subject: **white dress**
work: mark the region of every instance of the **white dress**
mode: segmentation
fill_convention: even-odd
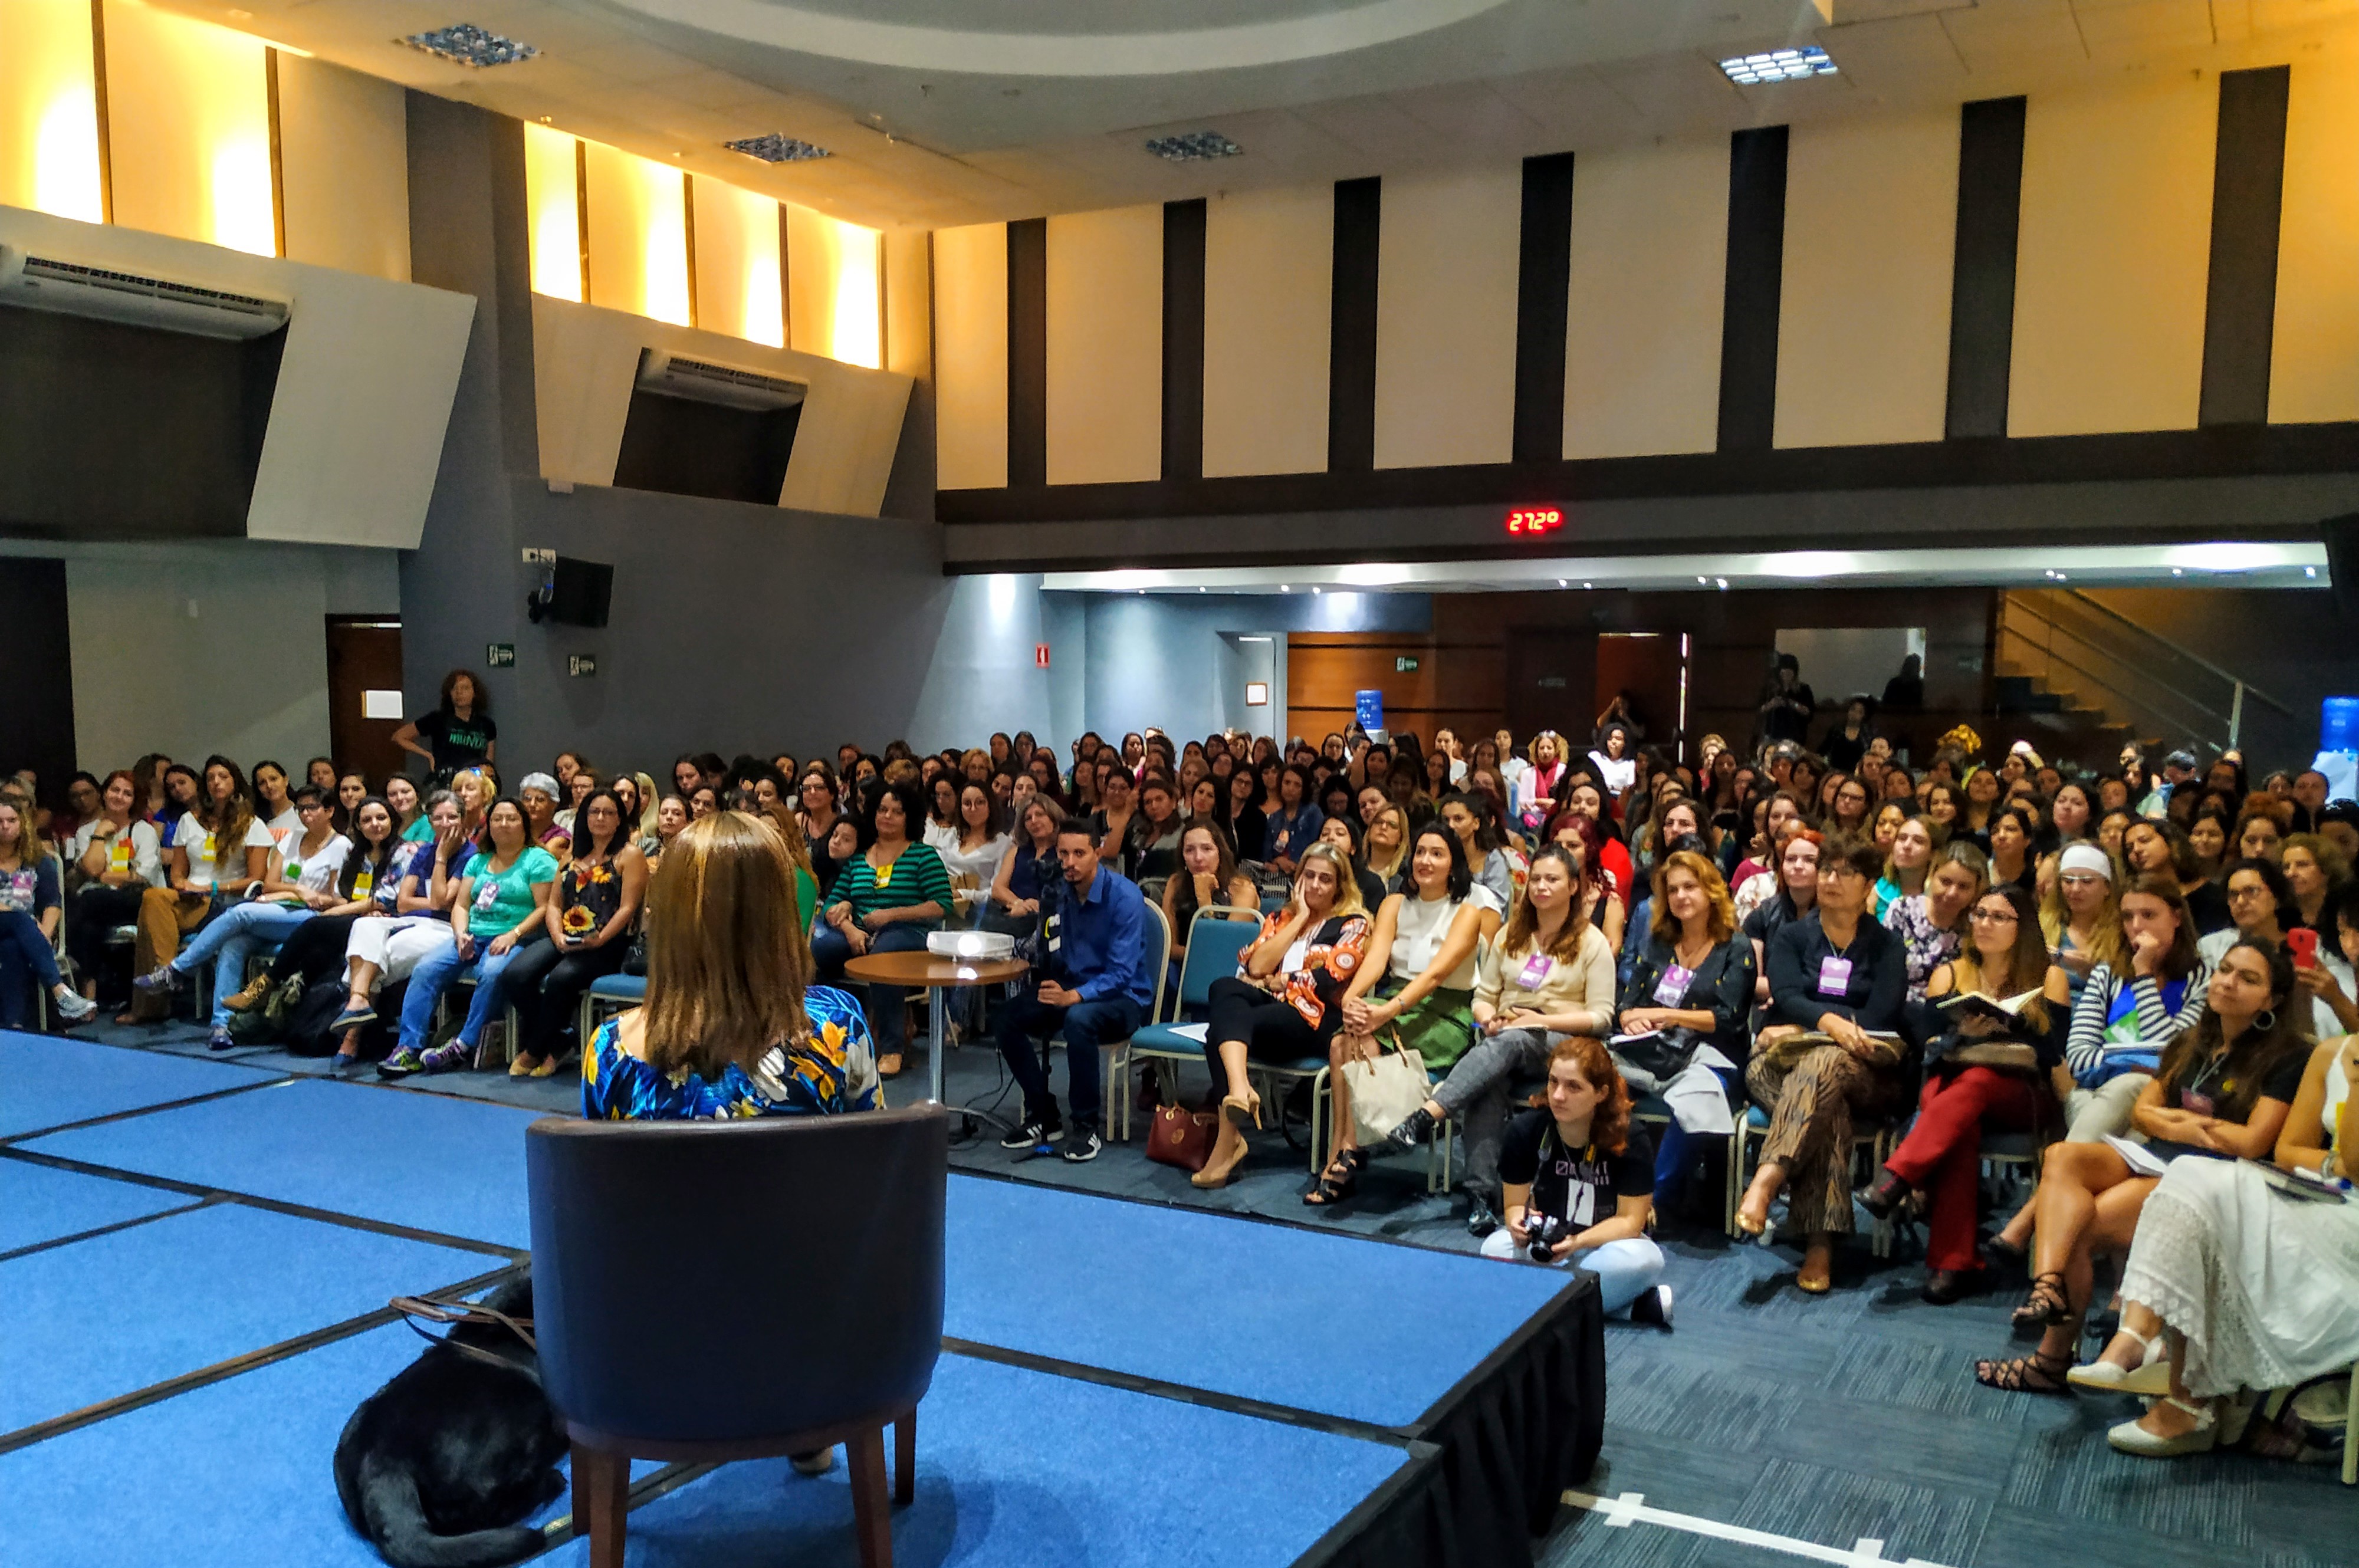
[[[2319,1202],[2277,1193],[2257,1163],[2191,1157],[2174,1160],[2143,1206],[2121,1287],[2122,1297],[2150,1308],[2188,1340],[2184,1381],[2199,1398],[2285,1388],[2359,1362],[2359,1201]],[[2349,1086],[2338,1058],[2328,1066],[2324,1118],[2330,1140]]]

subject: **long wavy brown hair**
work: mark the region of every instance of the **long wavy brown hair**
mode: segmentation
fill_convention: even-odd
[[[747,812],[723,811],[690,823],[677,835],[652,880],[647,899],[648,968],[643,1043],[644,1060],[661,1072],[685,1068],[709,1077],[732,1062],[750,1071],[772,1047],[810,1033],[803,999],[811,964],[801,934],[791,861],[780,833]]]
[[[1633,1105],[1628,1090],[1603,1042],[1588,1035],[1563,1038],[1549,1052],[1549,1070],[1560,1062],[1574,1063],[1586,1083],[1605,1092],[1593,1111],[1590,1131],[1590,1145],[1606,1156],[1619,1156],[1625,1150]]]

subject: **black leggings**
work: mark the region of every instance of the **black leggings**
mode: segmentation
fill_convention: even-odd
[[[596,948],[568,953],[553,941],[534,943],[511,962],[504,978],[504,995],[518,1015],[520,1039],[517,1051],[541,1057],[553,1054],[560,1048],[562,1032],[575,1019],[581,996],[593,981],[618,972],[627,951],[627,942],[619,938]]]
[[[1227,975],[1213,982],[1209,990],[1210,1019],[1204,1049],[1216,1093],[1225,1094],[1229,1079],[1218,1048],[1223,1040],[1241,1040],[1246,1043],[1249,1060],[1289,1062],[1315,1056],[1323,1059],[1334,1031],[1334,1021],[1314,1028],[1289,1003],[1245,980]],[[1326,1008],[1328,1019],[1338,1021],[1338,1007]]]
[[[282,943],[269,972],[274,986],[299,975],[309,988],[333,975],[340,978],[344,975],[346,950],[352,928],[362,915],[318,916],[296,928]]]
[[[67,949],[78,973],[85,980],[96,979],[114,931],[136,921],[146,884],[135,883],[121,887],[93,883],[74,893],[69,901],[66,920]]]

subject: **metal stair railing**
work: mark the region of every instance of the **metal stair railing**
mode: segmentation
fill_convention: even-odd
[[[2219,666],[2075,589],[2008,591],[2002,601],[2000,658],[2015,653],[2054,688],[2059,670],[2069,672],[2065,685],[2094,684],[2129,711],[2120,714],[2226,749],[2239,745],[2248,700],[2259,702],[2292,718],[2293,711],[2279,700]],[[2013,624],[2018,613],[2031,626]]]

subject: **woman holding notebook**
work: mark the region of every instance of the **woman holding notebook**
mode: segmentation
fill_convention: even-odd
[[[2017,1324],[2045,1331],[2032,1356],[1976,1363],[1977,1381],[2007,1391],[2062,1392],[2093,1290],[2093,1256],[2126,1254],[2147,1198],[2171,1160],[2190,1156],[2258,1160],[2271,1155],[2300,1087],[2311,1044],[2302,1030],[2291,962],[2282,949],[2241,941],[2228,950],[2210,977],[2206,1015],[2173,1040],[2133,1109],[2133,1126],[2147,1141],[2142,1146],[2116,1137],[2096,1144],[2062,1142],[2049,1148],[2038,1191],[2034,1274],[2029,1296],[2014,1315]]]
[[[2070,1014],[2067,974],[2050,962],[2032,894],[2021,883],[2006,883],[1984,891],[1968,912],[1966,943],[1954,958],[1933,972],[1919,1019],[1929,1059],[1916,1121],[1861,1202],[1875,1217],[1885,1219],[1912,1191],[1924,1190],[1930,1201],[1925,1301],[1947,1305],[1981,1289],[1984,1269],[1976,1244],[1981,1138],[1984,1130],[2024,1131],[2053,1117],[2060,1107],[2055,1083]]]

